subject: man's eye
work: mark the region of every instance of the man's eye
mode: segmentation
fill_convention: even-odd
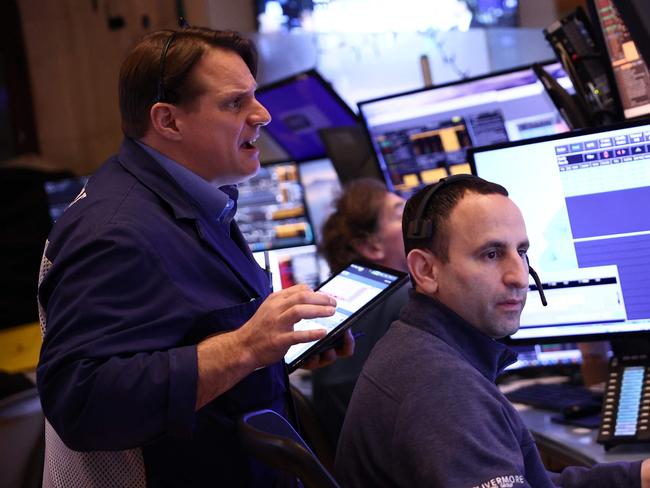
[[[485,255],[486,258],[491,260],[496,258],[497,256],[497,252],[495,251],[488,251]]]
[[[237,109],[241,107],[242,103],[242,102],[241,98],[239,98],[232,100],[228,105],[229,107]]]

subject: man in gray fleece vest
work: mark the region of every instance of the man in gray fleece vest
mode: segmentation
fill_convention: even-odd
[[[550,487],[650,487],[650,461],[596,465],[591,468],[568,467],[560,474],[545,471],[532,437],[514,408],[495,386],[495,378],[517,355],[496,340],[517,331],[528,288],[528,240],[523,216],[503,187],[466,174],[448,178],[435,186],[426,187],[411,198],[404,211],[403,228],[409,270],[415,288],[400,316],[373,350],[359,378],[344,423],[336,458],[336,473],[343,486],[497,488]]]

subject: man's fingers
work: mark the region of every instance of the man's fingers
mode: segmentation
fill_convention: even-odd
[[[295,305],[281,313],[280,319],[285,320],[292,325],[298,322],[302,319],[307,319],[332,316],[336,310],[334,306],[326,305],[301,304],[299,305]]]
[[[290,345],[315,341],[320,339],[326,336],[327,330],[323,328],[318,328],[316,329],[309,329],[305,330],[295,331],[290,335]]]

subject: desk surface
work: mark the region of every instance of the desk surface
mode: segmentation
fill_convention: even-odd
[[[632,461],[650,458],[650,443],[618,445],[605,452],[604,447],[596,442],[597,430],[563,425],[551,421],[551,417],[556,414],[546,411],[531,408],[527,408],[519,411],[522,418],[534,437],[540,450],[549,451],[568,460],[570,464],[588,466],[598,463],[625,461]]]

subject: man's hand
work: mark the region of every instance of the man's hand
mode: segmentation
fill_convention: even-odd
[[[335,347],[322,351],[318,354],[316,354],[311,356],[299,367],[303,369],[312,370],[327,366],[335,362],[337,358],[348,357],[353,354],[355,346],[355,341],[350,328],[348,328],[344,333],[342,339],[339,344]]]
[[[289,347],[295,344],[309,342],[320,339],[326,335],[325,328],[298,330],[294,330],[294,325],[303,319],[331,316],[335,313],[336,300],[327,294],[313,291],[306,285],[298,285],[273,293],[267,298],[250,320],[243,325],[237,332],[242,339],[243,345],[254,355],[255,367],[261,367],[275,362],[283,358]]]
[[[303,319],[331,316],[335,313],[336,302],[334,298],[324,293],[312,291],[307,285],[297,285],[292,287],[273,293],[262,303],[254,315],[238,329],[232,332],[214,335],[200,342],[197,347],[198,374],[197,409],[231,388],[254,370],[274,363],[283,358],[289,347],[294,344],[314,341],[326,336],[325,328],[294,331],[294,324]]]

